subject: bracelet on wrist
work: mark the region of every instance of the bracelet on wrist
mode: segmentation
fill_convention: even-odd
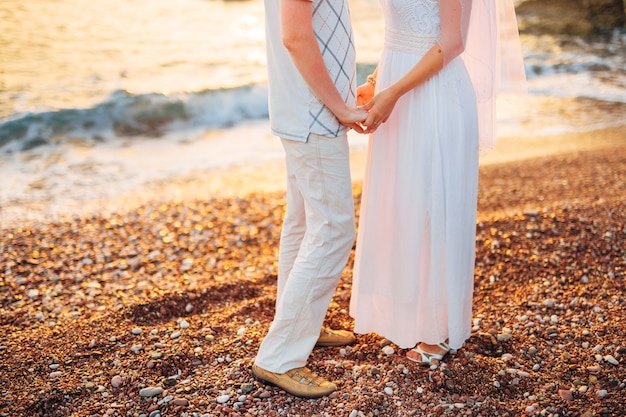
[[[373,74],[371,74],[367,76],[366,81],[373,86],[377,85],[376,84],[376,79]]]

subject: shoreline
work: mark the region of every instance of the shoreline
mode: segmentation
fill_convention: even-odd
[[[221,168],[192,175],[159,182],[160,185],[172,190],[178,190],[177,199],[191,198],[195,199],[202,198],[197,188],[205,189],[208,196],[224,197],[243,196],[250,193],[284,191],[285,187],[285,169],[283,160],[273,160],[241,166]],[[626,143],[626,125],[614,126],[583,132],[574,132],[555,135],[546,135],[533,138],[508,136],[499,140],[495,148],[481,153],[479,163],[480,167],[558,155],[560,154],[573,153],[618,146]],[[364,145],[352,146],[350,152],[350,165],[353,184],[360,184],[364,178],[367,146],[366,141]]]
[[[188,175],[150,182],[143,185],[139,191],[123,193],[114,198],[105,198],[80,201],[80,206],[68,207],[53,207],[46,201],[8,204],[0,214],[0,229],[39,224],[68,221],[87,216],[108,216],[121,214],[145,206],[218,197],[243,197],[252,193],[284,192],[285,182],[284,160],[272,159],[240,165],[195,172]],[[479,164],[481,168],[520,161],[619,146],[626,142],[626,124],[594,130],[533,137],[509,136],[499,139],[495,148],[481,153]],[[361,185],[364,176],[367,145],[365,138],[349,136],[351,147],[350,151],[352,180],[354,185]],[[351,135],[359,136],[352,131]]]

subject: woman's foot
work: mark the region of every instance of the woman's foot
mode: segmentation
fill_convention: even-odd
[[[443,359],[446,354],[450,351],[450,347],[444,342],[438,344],[434,345],[423,343],[418,344],[415,348],[408,351],[406,355],[408,359],[415,362],[426,363],[430,363],[433,358],[439,361]]]

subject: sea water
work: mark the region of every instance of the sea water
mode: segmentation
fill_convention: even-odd
[[[100,202],[125,193],[140,193],[147,185],[221,168],[282,159],[281,142],[269,133],[263,4],[262,0],[234,1],[206,0],[3,0],[0,6],[0,224],[22,218],[54,217],[59,212],[78,212],[94,201]],[[501,101],[498,110],[498,136],[525,133],[530,136],[595,129],[626,122],[623,111],[626,107],[626,36],[618,30],[605,40],[562,39],[547,35],[521,35],[531,98],[548,99],[554,104],[549,108],[513,98]],[[382,46],[384,29],[379,4],[374,0],[350,0],[357,52],[357,72],[360,83],[374,69]],[[348,136],[353,148],[363,148],[368,139],[353,132]]]

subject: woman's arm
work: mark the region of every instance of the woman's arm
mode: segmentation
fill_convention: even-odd
[[[440,14],[440,28],[441,34],[439,42],[432,47],[408,73],[394,83],[378,93],[366,107],[370,112],[368,118],[363,124],[367,126],[373,126],[374,121],[383,122],[387,120],[397,101],[401,96],[422,84],[440,71],[450,61],[464,51],[464,38],[465,16],[469,17],[469,10],[463,8],[471,7],[471,1],[453,0],[439,0]]]

